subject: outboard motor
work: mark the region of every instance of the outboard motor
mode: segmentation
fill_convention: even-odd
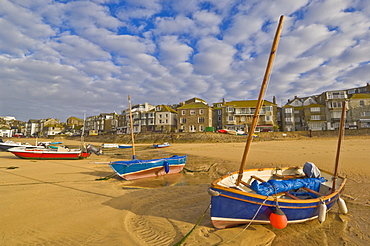
[[[88,153],[91,153],[89,154],[93,153],[97,155],[101,155],[102,153],[101,149],[99,148],[94,147],[92,144],[88,144],[86,148]]]

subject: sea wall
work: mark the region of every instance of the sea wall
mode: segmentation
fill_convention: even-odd
[[[227,142],[245,142],[248,136],[244,135],[235,135],[207,132],[202,133],[167,133],[135,134],[135,143],[161,143],[165,142],[176,143],[186,143]],[[297,131],[295,132],[266,132],[256,133],[257,137],[254,137],[254,141],[268,141],[275,140],[294,139],[315,138],[338,137],[339,131]],[[86,142],[122,143],[131,143],[131,138],[130,134],[117,135],[111,134],[106,135],[90,136],[83,137]],[[345,136],[370,136],[370,129],[345,129]],[[68,139],[73,139],[78,140],[80,137],[68,137]]]

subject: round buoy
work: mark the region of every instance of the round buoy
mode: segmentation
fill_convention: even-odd
[[[345,201],[341,198],[339,197],[338,201],[337,202],[339,206],[339,209],[342,214],[347,214],[348,212],[348,211]]]
[[[326,206],[325,202],[321,201],[320,205],[319,206],[318,219],[320,223],[324,222],[326,218],[327,207]]]
[[[282,229],[286,227],[288,222],[287,219],[287,218],[283,211],[277,206],[275,210],[275,211],[270,214],[270,222],[272,226],[278,229]]]
[[[169,163],[166,161],[164,161],[163,165],[166,173],[168,173],[170,170]]]

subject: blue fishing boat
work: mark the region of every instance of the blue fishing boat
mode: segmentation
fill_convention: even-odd
[[[165,143],[159,144],[154,144],[153,147],[156,148],[163,148],[171,146],[170,145],[170,143],[166,142]]]
[[[269,168],[249,169],[244,169],[258,119],[259,113],[273,60],[275,56],[284,16],[281,16],[272,47],[268,64],[260,91],[257,105],[253,117],[239,171],[234,172],[214,181],[208,191],[211,196],[211,221],[215,227],[221,229],[246,224],[269,224],[281,230],[291,223],[299,223],[318,218],[320,222],[324,222],[327,211],[331,209],[334,204],[338,202],[340,210],[343,214],[348,212],[344,200],[339,197],[343,191],[347,179],[338,175],[338,167],[341,139],[343,134],[346,103],[343,103],[335,170],[333,174],[319,169],[313,163],[307,163],[302,167]]]
[[[146,160],[136,159],[135,148],[134,136],[133,129],[133,125],[130,96],[128,96],[129,107],[130,115],[130,126],[132,146],[132,160],[124,161],[115,161],[109,163],[110,167],[115,171],[117,175],[127,180],[131,180],[144,178],[155,177],[170,174],[178,173],[182,171],[186,163],[186,155],[182,156],[173,155],[173,156],[166,158],[152,159]]]
[[[167,158],[154,159],[146,160],[134,159],[127,161],[116,161],[110,163],[111,168],[121,177],[127,180],[131,180],[145,178],[161,176],[168,174],[172,174],[181,172],[186,163],[186,155],[180,156],[175,155]]]

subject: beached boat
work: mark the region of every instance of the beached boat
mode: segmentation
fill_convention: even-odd
[[[133,180],[137,179],[153,177],[162,176],[168,174],[172,174],[181,172],[186,163],[186,155],[180,156],[175,155],[167,158],[154,159],[146,160],[134,159],[127,161],[116,161],[110,163],[111,168],[121,177],[127,180]]]
[[[108,143],[104,143],[100,146],[103,148],[123,148],[121,149],[126,148],[132,148],[132,145],[124,144]]]
[[[171,146],[170,145],[170,143],[166,142],[165,143],[159,144],[154,144],[153,147],[156,148],[163,148]]]
[[[211,217],[212,223],[215,227],[220,229],[249,223],[260,224],[271,224],[270,216],[276,211],[277,205],[287,217],[287,223],[299,223],[318,218],[319,220],[325,220],[319,215],[331,209],[338,200],[346,182],[345,177],[337,176],[337,181],[333,190],[332,173],[321,170],[319,178],[308,178],[305,174],[302,167],[288,167],[284,168],[272,168],[250,169],[244,170],[240,184],[236,184],[238,176],[238,171],[223,177],[213,182],[210,189],[211,199]],[[281,186],[289,188],[281,188]]]
[[[130,124],[132,147],[132,160],[124,161],[115,161],[109,163],[110,167],[115,171],[117,175],[127,180],[131,180],[138,179],[161,176],[168,174],[178,173],[182,171],[186,163],[186,155],[182,156],[173,155],[173,156],[166,158],[152,159],[146,160],[136,159],[134,137],[133,129],[133,125],[130,96],[128,96],[129,107],[130,115]]]
[[[37,147],[36,145],[32,145],[28,143],[15,142],[11,140],[8,140],[4,142],[2,141],[4,140],[0,139],[0,150],[2,151],[6,151],[11,148],[18,147]]]
[[[48,160],[52,159],[69,160],[73,160],[87,158],[91,153],[92,152],[83,151],[80,149],[70,149],[62,147],[58,147],[57,149],[42,148],[28,147],[15,147],[13,148],[7,149],[16,156],[23,159],[27,159]]]
[[[209,193],[211,196],[211,219],[212,223],[215,227],[220,229],[245,224],[255,223],[256,224],[266,224],[271,223],[272,226],[281,229],[290,223],[299,223],[318,218],[321,223],[325,220],[326,212],[337,202],[342,213],[348,213],[344,200],[339,197],[343,191],[346,180],[344,177],[338,176],[338,164],[341,140],[343,134],[344,124],[344,118],[346,107],[345,101],[343,104],[342,114],[335,169],[334,173],[330,173],[319,169],[313,164],[308,162],[302,167],[265,168],[255,169],[244,169],[255,129],[257,124],[259,113],[272,64],[276,51],[284,17],[285,16],[281,16],[279,24],[272,47],[268,64],[259,95],[258,101],[249,132],[241,164],[239,170],[214,181],[209,189]]]
[[[132,145],[124,144],[120,144],[119,143],[118,148],[123,149],[128,148],[132,148]]]

